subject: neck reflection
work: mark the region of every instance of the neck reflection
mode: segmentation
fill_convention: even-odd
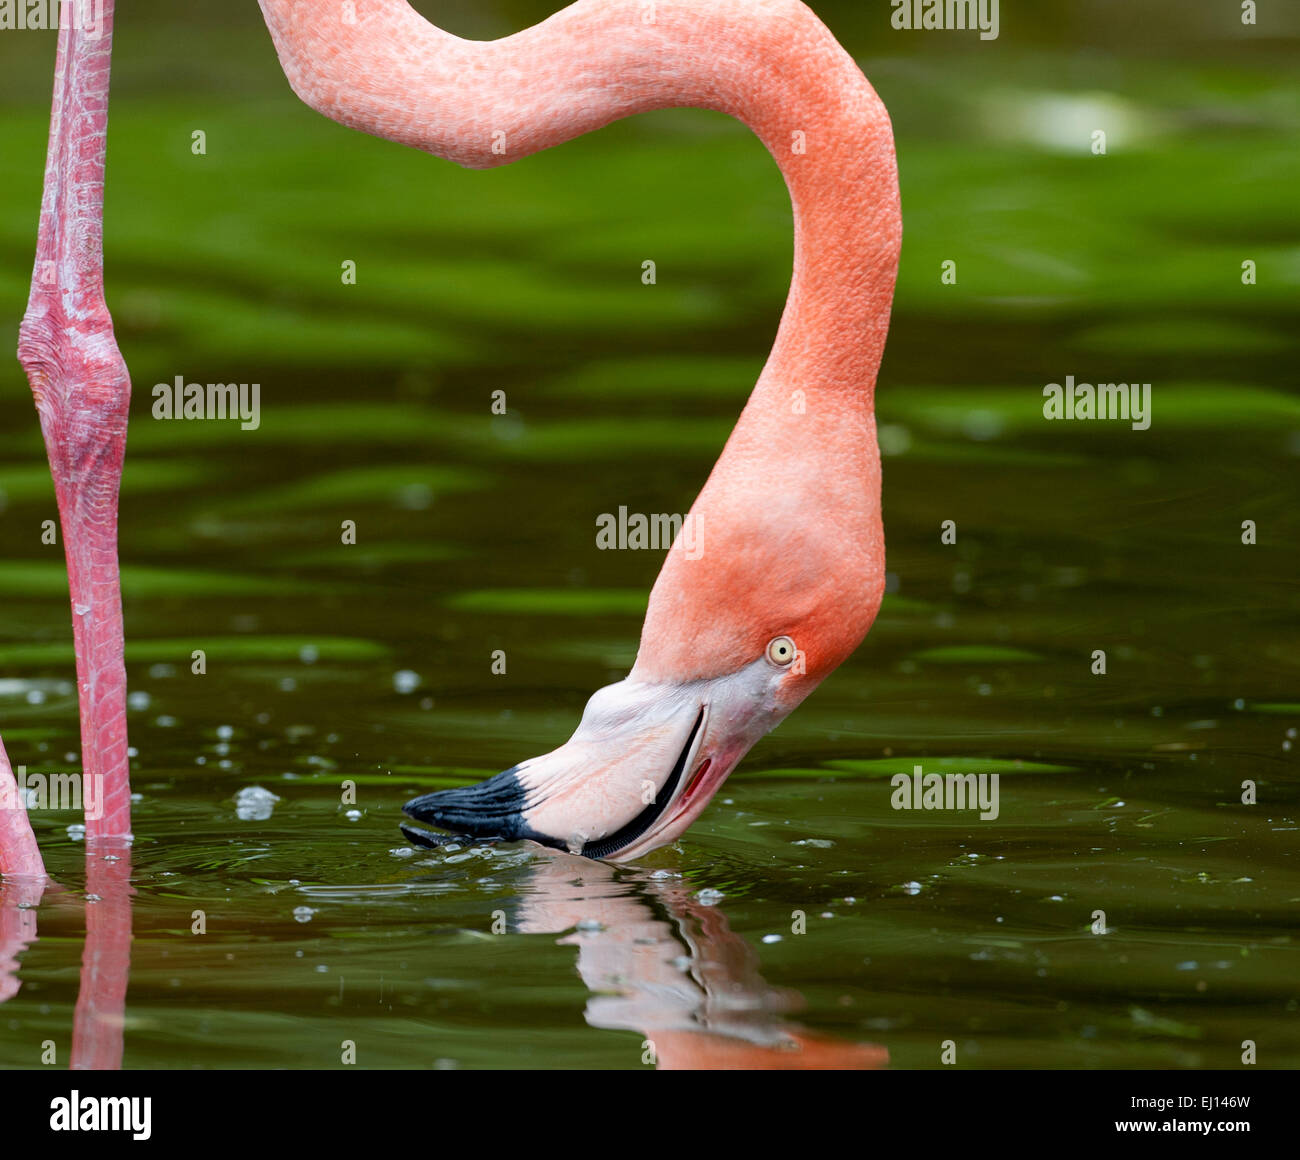
[[[798,992],[772,987],[761,977],[757,954],[746,940],[730,930],[726,916],[718,907],[701,903],[683,881],[558,853],[539,858],[521,890],[511,929],[522,934],[567,933],[558,942],[578,949],[577,970],[592,994],[585,1011],[587,1023],[599,1029],[638,1031],[643,1037],[643,1062],[664,1069],[872,1069],[888,1065],[888,1052],[879,1045],[854,1043],[810,1032],[784,1017],[804,1004]]]

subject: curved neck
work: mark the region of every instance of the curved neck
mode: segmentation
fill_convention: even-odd
[[[858,645],[878,610],[885,580],[879,463],[872,410],[874,384],[884,347],[901,241],[901,222],[891,126],[883,105],[854,62],[800,0],[581,0],[534,27],[499,41],[472,43],[438,30],[401,0],[355,0],[355,23],[322,18],[314,0],[259,0],[286,76],[304,102],[343,124],[476,168],[500,166],[636,113],[671,107],[702,107],[730,114],[750,126],[777,160],[791,193],[795,226],[793,279],[773,351],[731,437],[691,511],[710,546],[696,562],[675,542],[651,594],[634,678],[683,681],[735,672],[756,659],[777,633],[792,633],[807,657],[806,678],[793,683],[783,713]]]
[[[810,9],[797,0],[581,0],[532,28],[492,43],[463,40],[434,27],[402,0],[355,0],[356,22],[322,18],[315,0],[259,0],[290,85],[306,103],[339,122],[478,169],[506,164],[636,113],[672,107],[702,107],[733,115],[753,129],[777,160],[791,193],[795,220],[795,263],[790,298],[760,389],[769,381],[798,381],[803,389],[846,389],[869,396],[884,347],[901,233],[892,133],[885,108],[854,62]]]

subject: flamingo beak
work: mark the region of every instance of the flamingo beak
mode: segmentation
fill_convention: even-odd
[[[640,682],[630,679],[598,691],[589,702],[577,731],[564,746],[472,786],[430,793],[406,803],[405,814],[469,839],[529,840],[592,858],[628,860],[674,840],[698,817],[720,785],[751,746],[789,711],[777,705],[771,665],[759,662],[728,676],[682,684]],[[430,846],[456,840],[404,825],[403,832],[416,844]]]

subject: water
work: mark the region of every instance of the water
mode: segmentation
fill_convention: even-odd
[[[131,1067],[335,1067],[366,1067],[938,1066],[947,1040],[964,1067],[1237,1067],[1249,1039],[1263,1068],[1300,1064],[1295,928],[1300,704],[1295,486],[1300,429],[1295,367],[1294,109],[1267,58],[1083,64],[1049,46],[1030,52],[1004,32],[994,93],[984,57],[934,58],[873,38],[856,47],[896,115],[907,231],[897,310],[879,394],[891,594],[865,646],[777,732],[758,746],[679,845],[617,868],[523,846],[410,850],[396,826],[405,799],[486,775],[565,740],[590,692],[627,672],[658,553],[597,551],[594,520],[605,511],[684,511],[705,477],[770,344],[789,272],[788,205],[763,150],[721,118],[685,113],[643,119],[495,174],[469,174],[339,130],[296,107],[273,84],[238,100],[200,86],[159,105],[124,66],[110,158],[109,291],[135,384],[122,527],[137,839],[130,851],[87,851],[72,813],[33,815],[54,887],[37,901],[6,884],[0,952],[0,1066],[35,1067],[52,1039],[59,1064],[77,1061]],[[53,499],[26,387],[12,366],[0,384],[0,727],[14,763],[50,773],[75,770],[79,745],[61,553],[39,541]],[[42,148],[45,82],[3,120],[0,304],[11,335],[26,293]],[[1065,377],[1152,381],[1152,429],[1044,422],[1041,387]],[[153,420],[150,389],[180,374],[189,381],[261,383],[261,427]],[[1001,775],[1000,816],[892,810],[890,778],[923,769]],[[1102,160],[1062,150],[1049,131],[1097,85],[1122,94],[1131,138]],[[231,59],[264,50],[251,23]],[[203,159],[188,150],[194,125],[214,144]],[[639,283],[645,257],[659,262],[659,285]],[[1244,258],[1260,262],[1258,285],[1241,285]],[[510,415],[491,415],[492,391],[506,391]]]

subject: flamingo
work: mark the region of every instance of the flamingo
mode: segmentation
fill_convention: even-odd
[[[404,806],[410,817],[458,837],[533,841],[591,858],[630,859],[677,839],[700,814],[741,758],[856,649],[873,622],[883,596],[885,569],[874,392],[888,327],[902,235],[896,161],[889,114],[858,66],[801,0],[580,0],[530,29],[494,42],[470,42],[435,27],[402,0],[359,0],[326,13],[310,0],[258,0],[292,91],[313,108],[345,125],[478,169],[506,164],[642,111],[694,106],[727,113],[748,125],[774,156],[789,189],[795,222],[791,288],[771,354],[689,517],[698,533],[695,552],[675,542],[652,589],[635,664],[625,680],[594,693],[568,743],[473,786],[423,795]],[[35,283],[19,349],[36,395],[63,521],[75,626],[85,770],[104,775],[106,808],[95,835],[129,831],[122,641],[115,530],[129,385],[102,296],[99,236],[112,0],[101,39],[62,33]],[[0,867],[22,852],[12,828],[0,832]],[[452,839],[406,824],[410,840],[431,846]]]

